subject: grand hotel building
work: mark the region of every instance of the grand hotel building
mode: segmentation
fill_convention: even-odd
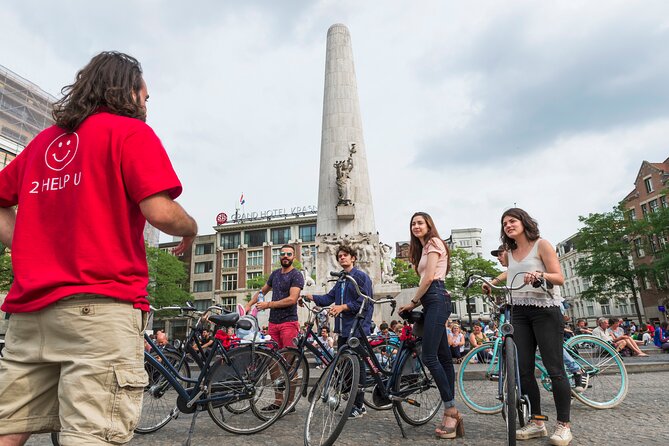
[[[248,295],[256,291],[247,284],[249,280],[268,274],[280,266],[279,261],[280,247],[285,244],[293,244],[296,248],[297,261],[301,261],[303,253],[311,251],[315,259],[316,251],[316,221],[317,215],[315,207],[308,207],[298,212],[279,210],[264,212],[260,215],[234,219],[227,221],[220,218],[214,234],[198,236],[193,245],[190,262],[190,287],[197,307],[203,309],[214,303],[233,309],[237,303],[244,304]],[[168,248],[164,243],[162,247]]]

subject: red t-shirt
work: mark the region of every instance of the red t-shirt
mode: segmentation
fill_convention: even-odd
[[[2,306],[3,311],[13,313],[37,311],[67,296],[80,293],[100,294],[133,303],[136,307],[148,311],[147,291],[148,275],[143,234],[145,219],[139,208],[139,201],[165,190],[174,199],[182,192],[181,184],[159,139],[150,127],[140,120],[102,112],[88,117],[74,133],[67,133],[55,125],[43,131],[6,167],[0,171],[0,207],[8,207],[18,204],[17,217],[11,248],[14,282]]]

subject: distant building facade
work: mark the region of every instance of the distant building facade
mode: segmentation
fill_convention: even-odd
[[[203,309],[213,304],[218,304],[233,310],[237,304],[245,304],[249,296],[259,289],[248,282],[269,274],[273,270],[280,267],[279,254],[282,245],[290,244],[296,247],[296,260],[300,261],[305,253],[309,252],[316,258],[316,211],[296,213],[274,213],[270,216],[245,218],[222,222],[215,227],[215,234],[198,236],[193,245],[190,273],[191,290],[197,307]]]
[[[658,210],[669,206],[667,194],[669,186],[669,157],[662,163],[653,163],[643,161],[634,183],[634,189],[623,200],[623,204],[626,210],[628,218],[633,219],[645,218],[650,214]],[[669,301],[669,272],[665,271],[663,275],[656,277],[646,277],[638,281],[642,303],[648,318],[666,320]],[[635,265],[651,264],[656,260],[656,254],[669,248],[669,238],[666,231],[665,234],[651,237],[647,240],[639,238],[634,240],[633,261]],[[665,308],[664,312],[659,311],[661,306]]]
[[[0,170],[10,163],[40,131],[54,124],[51,116],[52,106],[57,99],[29,81],[1,65],[0,66]]]

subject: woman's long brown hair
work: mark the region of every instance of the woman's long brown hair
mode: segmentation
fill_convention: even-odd
[[[409,257],[413,266],[417,273],[418,273],[417,267],[422,255],[423,246],[421,240],[412,233],[411,228],[411,224],[416,216],[420,216],[424,218],[427,225],[428,229],[425,239],[429,241],[431,238],[435,237],[441,241],[446,251],[448,261],[446,275],[450,271],[451,261],[449,248],[441,238],[430,215],[424,212],[415,212],[410,219],[410,242]]]

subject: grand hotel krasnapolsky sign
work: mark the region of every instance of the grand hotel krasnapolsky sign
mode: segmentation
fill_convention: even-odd
[[[302,215],[313,214],[317,214],[317,206],[313,205],[309,205],[307,206],[296,206],[289,208],[283,208],[271,209],[259,212],[257,211],[247,212],[241,213],[237,210],[228,221],[228,214],[223,212],[219,213],[216,218],[217,225],[222,225],[229,221],[231,223],[239,223],[251,221],[275,219],[279,218],[294,217]]]

